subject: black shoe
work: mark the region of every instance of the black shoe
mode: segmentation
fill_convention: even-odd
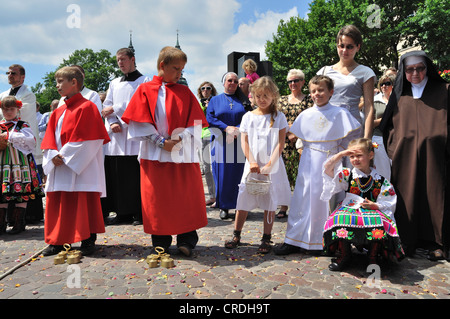
[[[347,257],[345,258],[340,259],[342,260],[332,260],[332,262],[328,267],[330,271],[341,271],[345,268],[349,261],[349,258]]]
[[[44,257],[45,256],[48,256],[55,255],[62,251],[65,248],[61,245],[49,245],[48,247],[44,249],[42,253]]]
[[[179,251],[184,255],[188,257],[190,257],[192,254],[192,247],[191,249],[190,245],[186,244],[184,245],[180,245],[178,248]]]
[[[83,256],[88,256],[94,253],[95,251],[96,245],[95,247],[95,242],[97,238],[97,234],[91,234],[90,238],[87,239],[82,241],[81,245],[80,250]]]
[[[278,246],[274,248],[274,253],[277,255],[288,255],[292,253],[296,253],[301,251],[300,247],[295,246],[285,243],[284,243],[280,246]]]
[[[229,217],[228,209],[221,209],[220,212],[220,218],[223,220],[230,218]]]

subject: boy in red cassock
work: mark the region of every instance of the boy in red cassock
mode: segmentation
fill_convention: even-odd
[[[83,83],[83,77],[80,71],[74,67],[63,67],[56,72],[55,77],[59,94],[66,97],[64,104],[52,112],[41,147],[44,151],[43,170],[48,177],[46,183],[45,242],[50,245],[42,253],[47,256],[56,254],[63,249],[64,244],[71,244],[81,241],[81,251],[84,256],[94,253],[96,234],[105,232],[100,199],[101,195],[105,193],[105,182],[102,146],[110,141],[101,117],[95,104],[87,100],[79,93]]]
[[[144,232],[152,235],[153,248],[160,246],[167,251],[171,244],[173,235],[177,235],[177,246],[180,252],[189,257],[198,242],[197,229],[207,225],[205,198],[197,150],[202,145],[201,136],[202,127],[207,127],[206,118],[196,98],[188,87],[177,83],[187,62],[186,54],[174,47],[166,47],[161,50],[158,60],[158,76],[154,76],[152,81],[141,84],[133,96],[122,118],[129,126],[129,137],[142,141],[139,154],[141,170],[141,189]]]

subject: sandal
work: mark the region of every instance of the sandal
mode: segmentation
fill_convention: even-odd
[[[269,253],[272,249],[271,240],[271,235],[269,234],[263,234],[262,240],[260,245],[257,251],[258,253],[265,254]]]
[[[240,237],[241,231],[236,231],[236,229],[233,233],[233,236],[232,240],[225,242],[225,248],[232,249],[233,249],[240,245],[240,243],[241,235]]]
[[[287,212],[286,211],[282,211],[280,210],[276,216],[278,219],[285,218],[287,216]]]

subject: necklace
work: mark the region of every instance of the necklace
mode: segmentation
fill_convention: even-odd
[[[364,184],[362,185],[360,180],[361,179],[357,178],[355,180],[359,189],[362,193],[366,193],[367,192],[372,188],[374,181],[372,177],[373,176],[369,176],[369,177],[368,181]]]
[[[230,102],[229,107],[230,105],[230,110],[232,110],[233,106],[233,100],[228,98],[228,97],[226,94],[224,95],[229,102]]]

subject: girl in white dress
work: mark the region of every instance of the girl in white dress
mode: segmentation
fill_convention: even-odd
[[[244,170],[239,189],[236,211],[235,228],[232,239],[224,244],[226,248],[235,248],[240,244],[241,232],[249,211],[253,209],[259,208],[264,210],[264,224],[262,242],[257,252],[265,254],[271,251],[271,233],[276,209],[278,205],[288,205],[291,193],[289,183],[284,164],[280,157],[284,147],[286,132],[289,126],[283,113],[277,111],[279,97],[278,88],[270,78],[265,76],[252,83],[251,92],[257,106],[256,110],[244,114],[240,127],[242,148],[246,158]],[[262,195],[253,195],[248,192],[246,181],[249,174],[253,178],[261,180],[270,177],[271,183],[269,191]]]

